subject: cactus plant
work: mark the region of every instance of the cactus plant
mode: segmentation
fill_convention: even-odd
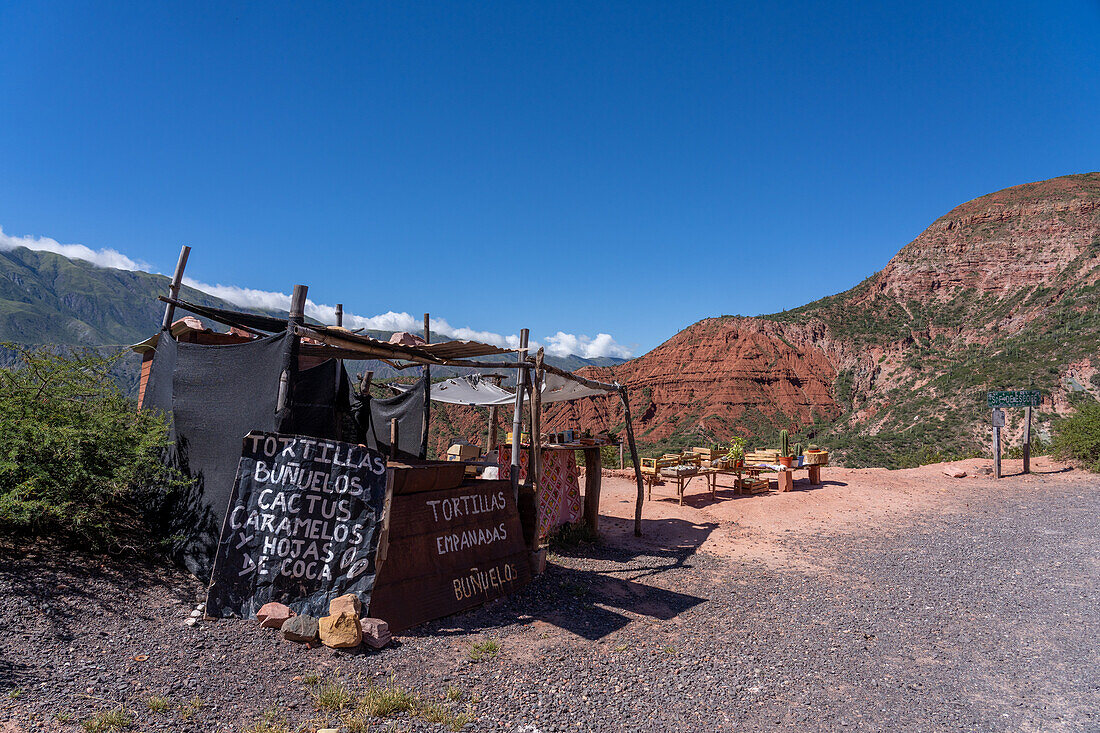
[[[789,430],[780,430],[780,442],[781,444],[780,455],[784,457],[788,457],[792,455],[790,451],[789,434]]]
[[[802,443],[797,443],[795,446],[793,456],[796,457],[803,455],[803,447]]]

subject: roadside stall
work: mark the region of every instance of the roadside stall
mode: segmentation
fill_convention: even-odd
[[[585,498],[593,513],[599,510],[598,445],[559,445],[545,473],[539,441],[521,451],[521,426],[526,396],[533,435],[538,436],[542,400],[555,401],[616,392],[626,401],[625,387],[593,382],[543,364],[543,350],[528,358],[526,329],[517,350],[471,341],[431,342],[427,313],[423,338],[398,334],[388,342],[345,329],[339,321],[333,326],[305,321],[306,286],[295,285],[287,318],[208,307],[178,298],[189,249],[184,247],[171,285],[161,332],[133,348],[142,355],[140,404],[166,414],[175,448],[165,457],[189,480],[187,489],[166,501],[165,531],[175,540],[175,557],[197,576],[212,578],[210,611],[228,615],[254,614],[262,603],[281,602],[295,612],[313,611],[349,591],[396,631],[518,591],[540,569],[542,528],[576,513],[576,469],[571,450],[596,450],[596,471],[589,470]],[[496,477],[469,478],[464,461],[426,461],[431,399],[459,386],[431,385],[432,366],[462,367],[515,373],[518,390],[501,390],[487,404],[514,407],[514,435]],[[397,369],[419,370],[417,384],[391,399],[376,399],[347,376],[344,360],[378,360]],[[365,492],[369,472],[385,472],[385,490]],[[641,481],[639,474],[635,533],[640,535]],[[228,326],[228,333],[214,333],[202,320]],[[628,405],[627,434],[637,465]],[[194,315],[175,320],[176,308]],[[279,453],[261,453],[275,444]]]

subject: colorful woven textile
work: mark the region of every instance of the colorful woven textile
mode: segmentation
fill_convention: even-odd
[[[539,537],[545,538],[560,525],[578,521],[582,515],[578,468],[573,451],[567,450],[542,451],[542,482],[538,521]],[[511,445],[504,445],[499,447],[500,479],[510,479]],[[520,450],[520,482],[526,481],[530,454],[529,450]]]

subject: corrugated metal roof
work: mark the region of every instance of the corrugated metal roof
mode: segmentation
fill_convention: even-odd
[[[337,346],[348,349],[362,351],[367,358],[396,358],[422,362],[447,361],[494,355],[513,355],[516,351],[481,342],[456,340],[431,344],[421,344],[414,346],[394,344],[350,331],[345,328],[306,323],[303,327],[331,341],[338,341]],[[250,329],[274,333],[287,329],[287,320],[270,316],[203,306],[181,300],[175,300],[178,306],[193,313],[230,326],[243,326]]]
[[[307,325],[303,329],[312,332],[320,337],[344,348],[354,349],[358,345],[369,351],[383,351],[390,352],[390,358],[405,358],[416,361],[444,361],[492,355],[513,355],[514,351],[492,345],[474,341],[452,341],[433,344],[420,344],[413,346],[389,343],[361,334],[354,333],[338,327]]]
[[[514,355],[516,350],[507,349],[481,342],[471,341],[454,340],[452,341],[422,345],[419,348],[441,359],[456,359],[469,358],[492,355]]]

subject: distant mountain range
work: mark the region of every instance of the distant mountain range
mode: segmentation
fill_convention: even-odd
[[[0,252],[0,341],[24,344],[48,344],[105,348],[120,348],[142,341],[158,330],[164,313],[164,304],[156,298],[167,294],[170,280],[162,275],[100,267],[84,261],[22,247]],[[624,360],[613,358],[586,359],[573,355],[566,357],[545,357],[549,363],[570,371],[583,367],[599,367],[617,364]],[[237,310],[241,308],[215,297],[186,286],[181,290],[181,298],[201,305]],[[371,362],[377,380],[410,374],[397,371],[380,362]],[[387,340],[393,332],[371,330],[368,335]],[[432,377],[452,375],[456,371],[436,367]],[[226,330],[218,324],[206,323],[216,330]],[[354,362],[349,371],[361,366]]]
[[[962,204],[935,221],[881,270],[850,290],[783,313],[759,317],[719,316],[694,323],[645,355],[611,368],[583,370],[594,378],[628,384],[638,438],[646,456],[690,445],[709,445],[741,434],[754,446],[777,445],[778,430],[789,429],[793,441],[823,444],[845,465],[898,467],[990,452],[990,414],[985,397],[988,390],[1039,389],[1049,396],[1036,414],[1038,439],[1049,438],[1052,418],[1069,412],[1076,401],[1100,398],[1100,173],[1087,173],[1012,187]],[[546,430],[580,427],[622,429],[623,415],[618,399],[550,405]],[[473,438],[484,432],[484,416],[454,409],[449,417],[457,432]],[[1023,410],[1007,410],[1007,446],[1019,446]]]

